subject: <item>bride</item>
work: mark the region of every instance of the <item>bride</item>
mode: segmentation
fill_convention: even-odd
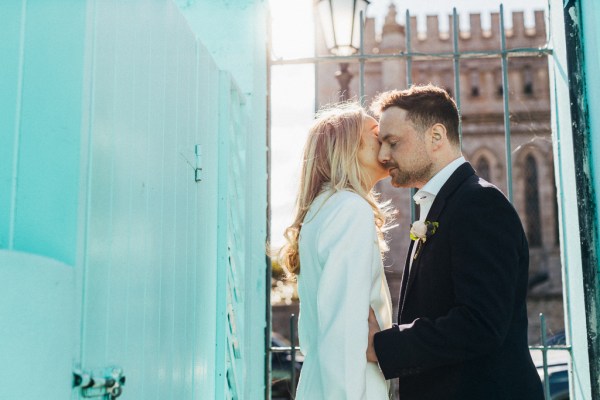
[[[377,120],[367,115],[359,104],[345,103],[319,112],[306,141],[294,222],[285,232],[287,244],[281,251],[281,263],[293,274],[297,276],[300,304],[299,335],[301,350],[305,356],[297,392],[297,400],[367,399],[371,400],[388,399],[388,385],[377,364],[367,362],[366,354],[368,342],[369,314],[373,311],[380,329],[391,328],[391,302],[382,262],[382,251],[386,250],[382,233],[389,210],[378,203],[372,188],[378,181],[388,176],[388,172],[377,160],[379,148]]]

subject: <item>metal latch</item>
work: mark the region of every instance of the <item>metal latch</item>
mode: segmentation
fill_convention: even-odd
[[[195,144],[195,166],[194,170],[195,172],[195,181],[198,182],[202,180],[202,146],[197,144],[196,146]]]
[[[109,396],[108,399],[113,400],[121,395],[125,384],[126,379],[121,368],[111,367],[103,370],[91,372],[84,371],[77,369],[73,371],[73,387],[80,388],[82,397],[87,398],[91,398]]]

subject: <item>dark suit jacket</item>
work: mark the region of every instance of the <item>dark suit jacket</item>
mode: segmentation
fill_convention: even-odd
[[[374,344],[381,368],[387,380],[399,376],[400,400],[543,400],[543,392],[541,382],[528,351],[526,300],[528,276],[528,244],[519,218],[514,208],[497,188],[478,177],[470,164],[465,163],[456,170],[436,196],[426,220],[439,222],[438,230],[423,244],[408,275],[408,258],[401,288],[398,320],[399,325],[374,335]]]

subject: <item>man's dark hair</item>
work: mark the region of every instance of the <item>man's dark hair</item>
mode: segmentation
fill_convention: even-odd
[[[432,84],[426,85],[414,85],[405,90],[392,90],[381,93],[376,97],[371,106],[371,110],[375,115],[379,116],[387,109],[391,107],[397,107],[407,111],[407,119],[413,122],[419,131],[424,131],[433,125],[437,123],[443,124],[446,128],[449,141],[455,145],[459,145],[460,140],[458,129],[460,119],[457,107],[455,102],[445,90]]]

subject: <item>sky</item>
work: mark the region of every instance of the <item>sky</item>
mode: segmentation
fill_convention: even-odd
[[[310,65],[272,66],[271,76],[271,243],[275,248],[284,244],[283,234],[285,227],[291,224],[300,171],[304,141],[314,115],[314,66]],[[290,59],[304,57],[314,56],[314,43],[312,12],[311,6],[314,0],[269,0],[272,22],[272,49],[274,58]],[[426,15],[439,15],[441,31],[448,31],[448,15],[452,14],[452,8],[456,7],[462,31],[468,29],[468,13],[480,13],[483,30],[490,26],[490,12],[498,12],[500,1],[490,0],[428,0],[411,2],[410,13],[417,17],[418,31],[425,31]],[[512,26],[511,11],[524,11],[525,26],[533,26],[534,10],[547,9],[547,0],[503,0],[507,28]],[[371,0],[367,10],[367,16],[376,18],[376,26],[380,27],[391,3],[395,3],[399,21],[403,25],[407,1]]]

